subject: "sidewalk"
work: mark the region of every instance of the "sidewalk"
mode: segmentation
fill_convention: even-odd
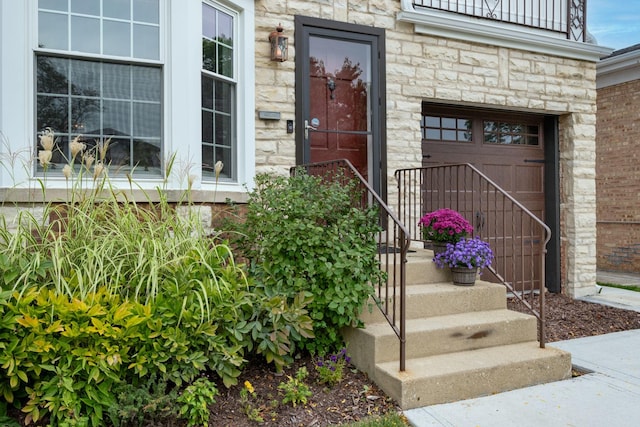
[[[599,293],[591,296],[579,298],[581,300],[587,301],[640,312],[640,292],[632,292],[617,288],[603,286],[598,288]],[[602,283],[636,286],[640,286],[640,274],[620,273],[597,271],[597,282]]]
[[[640,329],[551,343],[547,345],[569,351],[572,355],[573,366],[589,373],[576,378],[453,403],[437,405],[405,411],[406,416],[414,427],[541,427],[556,427],[565,426],[588,427],[594,426],[634,427],[640,424]],[[640,293],[613,288],[603,287],[600,294],[583,299],[590,301],[640,311]],[[640,276],[628,278],[615,275],[604,280],[599,272],[598,281],[608,283],[631,284],[636,278],[640,282]]]

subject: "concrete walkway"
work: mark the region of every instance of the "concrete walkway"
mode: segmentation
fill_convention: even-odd
[[[552,343],[548,345],[568,351],[572,354],[573,366],[590,373],[571,379],[453,403],[437,405],[405,411],[406,416],[413,426],[418,427],[512,427],[556,427],[565,426],[588,427],[594,426],[633,427],[640,425],[640,329]],[[586,299],[609,305],[619,304],[625,308],[640,311],[639,293],[625,290],[603,287],[600,294]],[[607,283],[630,284],[628,279],[617,277],[601,280],[598,273],[598,281]],[[634,278],[640,283],[640,275]]]

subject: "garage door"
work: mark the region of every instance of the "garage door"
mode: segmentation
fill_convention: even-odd
[[[424,104],[421,124],[422,132],[422,144],[423,166],[458,163],[469,163],[473,165],[495,182],[539,218],[545,221],[544,172],[544,120],[541,116],[480,110],[452,108],[429,104]],[[523,239],[524,247],[520,244],[512,244],[510,236],[502,236],[491,242],[497,257],[506,263],[511,282],[517,283],[523,265],[515,259],[520,259],[518,251],[524,250],[527,264],[533,262],[537,271],[540,259],[542,235],[516,236]],[[475,226],[488,227],[480,218],[503,215],[499,211],[466,213]],[[499,224],[512,218],[499,218]],[[512,228],[517,231],[520,224],[514,224]],[[483,230],[492,235],[495,230]]]

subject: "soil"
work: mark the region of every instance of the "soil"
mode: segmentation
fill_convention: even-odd
[[[258,425],[273,427],[320,427],[352,422],[374,415],[380,415],[400,410],[396,403],[389,398],[362,373],[355,370],[345,370],[344,380],[332,388],[318,384],[312,358],[307,358],[298,361],[285,371],[285,376],[277,376],[268,368],[255,364],[240,377],[238,386],[222,392],[212,410],[210,425],[236,427],[254,427]],[[551,342],[633,329],[640,329],[640,313],[632,311],[576,300],[562,294],[547,294],[545,300],[546,322],[546,341]],[[277,388],[280,383],[287,380],[286,375],[294,376],[297,369],[305,365],[310,373],[306,382],[311,389],[312,395],[306,405],[293,405],[277,403],[282,400],[282,395]],[[249,381],[255,390],[255,397],[250,400],[252,407],[257,409],[265,421],[260,423],[249,420],[239,398],[239,392],[245,381]],[[523,311],[520,304],[509,301],[509,308],[519,311]]]
[[[227,389],[220,384],[220,392],[211,408],[209,425],[217,427],[254,427],[258,426],[275,427],[321,427],[355,422],[367,417],[401,411],[397,404],[363,374],[352,367],[345,369],[342,381],[331,388],[319,383],[314,359],[308,356],[299,359],[280,375],[276,375],[272,367],[260,362],[252,362],[240,377],[237,386]],[[640,313],[572,299],[564,294],[547,294],[546,299],[547,342],[551,342],[633,329],[640,329]],[[306,404],[298,403],[295,407],[290,403],[282,404],[284,393],[278,389],[279,384],[288,381],[302,366],[307,368],[309,375],[305,380],[311,392]],[[245,381],[249,382],[256,393],[243,402],[240,397]],[[522,305],[509,301],[509,308],[523,312]],[[185,423],[175,421],[162,425],[181,426]],[[252,421],[247,414],[252,414],[255,418],[260,417],[263,421]]]

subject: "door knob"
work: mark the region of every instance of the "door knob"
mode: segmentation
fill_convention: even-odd
[[[304,120],[304,125],[305,139],[308,139],[309,136],[308,135],[309,129],[316,131],[317,129],[316,127],[309,125],[308,120]]]

